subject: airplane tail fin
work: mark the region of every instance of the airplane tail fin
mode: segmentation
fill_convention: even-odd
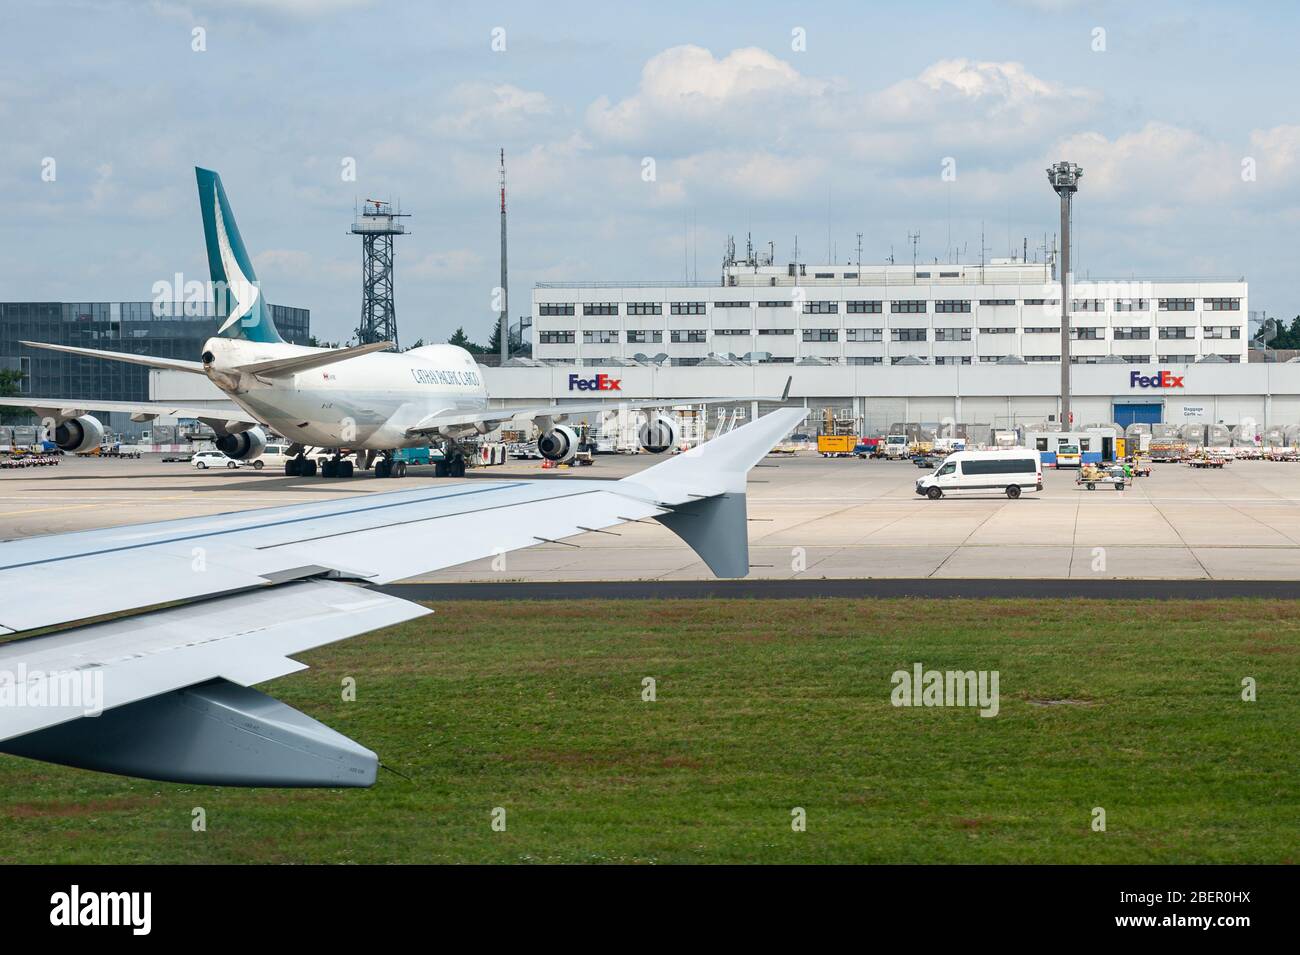
[[[270,309],[263,296],[249,255],[245,247],[219,175],[213,171],[196,167],[196,177],[211,279],[221,324],[218,334],[224,337],[239,338],[260,342],[282,342],[272,319]]]

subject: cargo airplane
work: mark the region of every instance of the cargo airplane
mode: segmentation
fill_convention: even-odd
[[[397,449],[442,443],[445,453],[435,472],[440,476],[463,476],[466,463],[457,439],[489,432],[512,420],[533,420],[539,431],[538,450],[544,458],[563,464],[577,454],[578,434],[556,420],[617,407],[618,402],[605,400],[515,408],[492,408],[475,359],[461,347],[441,343],[394,353],[388,341],[331,349],[285,343],[276,329],[218,173],[196,167],[197,186],[212,284],[221,321],[217,335],[206,341],[198,362],[50,343],[23,342],[32,347],[205,376],[231,400],[228,406],[31,397],[0,399],[0,405],[31,408],[45,419],[53,441],[66,452],[86,452],[99,446],[105,433],[101,422],[87,412],[129,412],[137,422],[167,415],[198,419],[214,429],[217,448],[234,459],[253,460],[262,455],[270,432],[283,436],[293,445],[286,474],[310,477],[317,473],[317,461],[304,453],[309,446],[335,450],[319,469],[324,477],[352,477],[355,456],[363,468],[374,464],[375,477],[401,477],[405,469],[393,455]],[[681,398],[670,400],[632,400],[624,403],[646,411],[639,437],[644,450],[660,453],[677,445],[681,427],[666,409],[673,405],[718,403],[723,399]]]

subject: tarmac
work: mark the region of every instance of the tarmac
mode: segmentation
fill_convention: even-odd
[[[999,495],[928,500],[914,495],[913,484],[922,471],[908,462],[824,458],[806,452],[796,457],[770,457],[752,472],[749,489],[751,579],[790,580],[869,578],[926,579],[1030,579],[1300,580],[1300,464],[1234,460],[1221,470],[1196,470],[1181,464],[1159,464],[1125,491],[1079,489],[1073,471],[1044,470],[1045,490],[1013,501]],[[201,471],[148,454],[141,460],[66,458],[56,467],[0,471],[0,539],[219,513],[441,483],[428,468],[413,468],[404,480],[291,478],[269,470]],[[501,571],[486,559],[414,579],[439,583],[495,582],[674,581],[710,580],[710,573],[670,531],[654,523],[626,525],[612,534],[593,534],[509,554]],[[617,479],[661,460],[651,455],[599,456],[591,467],[542,470],[536,460],[474,471],[465,480],[530,477],[542,480]]]

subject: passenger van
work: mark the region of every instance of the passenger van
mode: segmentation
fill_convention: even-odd
[[[254,469],[261,470],[265,465],[280,470],[293,458],[287,454],[290,445],[282,442],[272,442],[267,444],[261,456],[253,462]]]
[[[961,451],[948,456],[934,472],[916,480],[916,493],[934,500],[949,494],[1003,492],[1008,498],[1017,499],[1023,492],[1042,491],[1042,479],[1041,460],[1036,450],[1019,448],[1009,450]]]
[[[1056,465],[1057,469],[1066,468],[1082,468],[1082,459],[1080,445],[1076,444],[1059,444],[1056,450]]]

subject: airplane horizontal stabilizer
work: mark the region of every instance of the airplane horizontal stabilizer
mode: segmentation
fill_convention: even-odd
[[[316,368],[333,364],[364,355],[392,348],[394,343],[387,341],[383,341],[342,348],[313,352],[281,359],[277,359],[237,366],[235,370],[265,377],[285,377]]]

